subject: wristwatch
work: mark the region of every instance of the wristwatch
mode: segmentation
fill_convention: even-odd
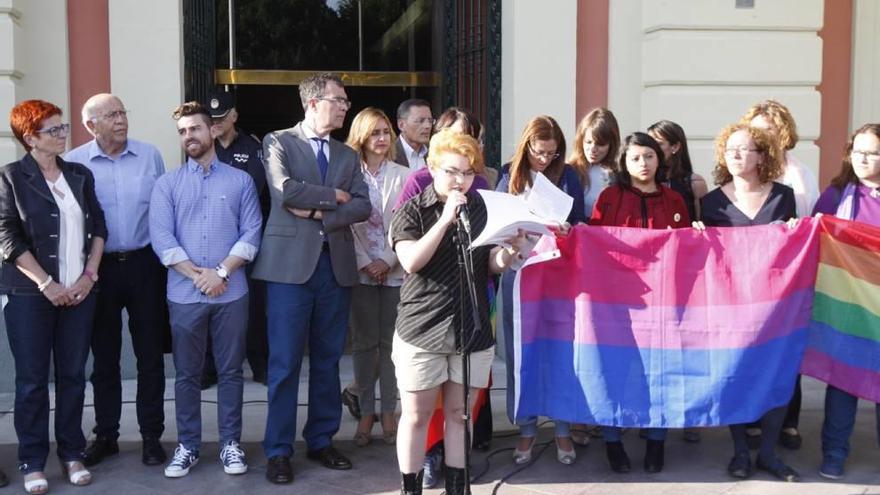
[[[81,273],[90,279],[95,283],[97,282],[99,278],[97,274],[87,269],[85,270]]]
[[[218,276],[226,282],[229,282],[229,273],[227,268],[221,263],[215,269]]]

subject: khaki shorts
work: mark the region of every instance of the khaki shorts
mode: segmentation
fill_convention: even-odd
[[[394,363],[398,386],[401,391],[414,392],[431,389],[439,386],[448,381],[463,385],[462,356],[454,351],[454,336],[450,335],[444,347],[451,350],[447,352],[438,352],[428,351],[404,342],[395,332],[393,341],[392,354],[392,359]],[[470,384],[472,388],[485,388],[488,384],[490,371],[494,356],[494,345],[486,350],[470,353]]]

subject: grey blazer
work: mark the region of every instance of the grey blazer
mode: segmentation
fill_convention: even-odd
[[[316,268],[326,236],[328,242],[334,275],[340,286],[353,286],[357,281],[357,265],[350,224],[367,220],[371,211],[368,186],[364,182],[358,157],[354,151],[339,141],[329,138],[330,161],[326,181],[322,184],[315,154],[299,122],[295,127],[270,133],[263,140],[263,157],[271,200],[271,209],[252,277],[273,282],[299,284],[307,282]],[[296,217],[286,208],[317,209],[322,211],[323,221]],[[335,199],[335,188],[349,192],[352,198],[348,203],[338,204]]]

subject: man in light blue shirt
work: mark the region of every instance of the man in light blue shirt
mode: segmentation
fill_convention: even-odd
[[[96,194],[106,217],[108,236],[98,273],[89,275],[100,282],[91,343],[94,365],[91,380],[94,389],[95,427],[96,438],[84,451],[84,461],[87,466],[98,464],[104,457],[117,453],[122,401],[120,367],[122,332],[122,310],[126,310],[129,316],[128,324],[138,371],[136,406],[137,418],[143,440],[142,461],[149,466],[165,463],[166,454],[159,440],[164,430],[164,344],[168,330],[165,296],[166,271],[150,248],[148,217],[149,203],[154,183],[166,170],[161,156],[155,146],[128,138],[128,112],[119,98],[109,94],[97,94],[88,99],[82,109],[82,123],[95,138],[71,151],[64,158],[69,161],[85,164],[94,174]]]
[[[198,460],[201,440],[201,379],[205,358],[207,335],[211,335],[214,359],[218,375],[218,427],[221,447],[220,458],[227,474],[244,474],[248,467],[240,443],[243,382],[242,372],[248,312],[248,286],[243,266],[254,259],[260,244],[261,216],[257,192],[253,180],[248,174],[218,160],[214,148],[211,117],[206,108],[196,102],[188,102],[177,108],[173,113],[183,148],[188,158],[186,164],[158,179],[152,195],[150,207],[150,230],[152,246],[162,263],[169,268],[167,292],[176,372],[175,403],[179,445],[165,470],[165,477],[184,477]]]

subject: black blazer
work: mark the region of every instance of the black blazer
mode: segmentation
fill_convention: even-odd
[[[24,275],[14,264],[15,260],[26,251],[30,251],[43,269],[57,281],[59,277],[59,265],[58,261],[60,222],[59,209],[37,164],[31,155],[27,154],[21,160],[7,164],[0,169],[0,258],[0,294],[39,294],[36,284]],[[85,235],[84,252],[88,257],[93,237],[108,238],[104,214],[97,199],[93,174],[83,164],[67,162],[58,157],[56,161],[83,212],[85,221]]]

